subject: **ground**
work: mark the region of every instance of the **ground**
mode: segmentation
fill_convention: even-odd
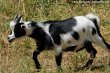
[[[58,0],[60,1],[54,0],[7,0],[0,0],[0,73],[35,73],[35,67],[34,63],[32,59],[32,53],[35,49],[36,46],[34,40],[28,37],[14,42],[13,43],[9,43],[7,40],[7,36],[8,36],[10,32],[9,23],[17,13],[23,15],[23,19],[28,20],[33,20],[37,22],[39,21],[54,20],[59,20],[66,19],[70,17],[80,15],[84,15],[88,13],[96,13],[100,18],[101,19],[100,24],[100,29],[101,33],[105,39],[109,44],[110,40],[110,4],[109,0],[107,2],[99,3],[76,3],[72,2],[69,0],[62,0],[64,1]],[[46,51],[42,52],[39,56],[39,60],[43,69],[42,69],[40,73],[74,73],[74,68],[76,67],[83,66],[87,61],[89,57],[89,54],[84,50],[77,53],[73,52],[71,52],[63,53],[63,58],[62,65],[63,71],[59,71],[56,67],[54,56],[54,51]],[[94,46],[97,50],[98,51],[97,56],[94,61],[93,65],[88,69],[78,71],[78,73],[109,73],[110,71],[110,67],[109,62],[110,56],[106,49],[103,48],[95,44],[94,45]]]

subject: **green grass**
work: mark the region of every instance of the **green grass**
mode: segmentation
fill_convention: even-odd
[[[32,59],[32,53],[35,49],[36,47],[35,43],[33,39],[27,38],[18,41],[12,42],[14,43],[9,44],[7,40],[7,36],[8,36],[10,32],[9,23],[17,13],[23,15],[23,19],[28,20],[40,21],[53,20],[59,20],[66,19],[73,16],[80,15],[84,15],[91,12],[95,13],[99,15],[101,19],[100,25],[100,29],[102,34],[108,43],[109,42],[110,42],[110,19],[110,3],[89,4],[85,3],[79,4],[81,3],[75,4],[77,3],[72,3],[71,0],[29,0],[0,0],[0,73],[35,73],[35,67],[34,63]],[[83,66],[87,61],[89,57],[89,54],[84,50],[78,53],[72,52],[64,53],[63,56],[62,64],[63,72],[59,71],[56,66],[54,56],[54,51],[46,51],[42,52],[39,56],[39,60],[43,69],[42,68],[41,73],[74,73],[73,69],[76,67]],[[88,69],[80,71],[77,72],[79,73],[109,73],[110,71],[110,67],[108,64],[110,57],[107,51],[100,47],[101,46],[94,45],[98,52],[97,56],[94,62],[92,67]]]

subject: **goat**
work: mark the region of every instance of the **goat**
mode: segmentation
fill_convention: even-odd
[[[53,49],[55,52],[55,58],[57,66],[61,68],[62,52],[65,51],[75,51],[77,52],[85,48],[86,49],[89,54],[90,52],[90,57],[86,64],[84,66],[88,67],[89,66],[93,63],[93,61],[96,56],[97,51],[95,49],[92,45],[92,43],[95,43],[105,48],[109,51],[110,51],[110,45],[107,43],[106,42],[102,36],[99,29],[99,24],[100,20],[99,17],[93,14],[88,14],[84,16],[77,16],[69,18],[64,20],[54,21],[50,20],[50,21],[39,22],[31,21],[24,21],[22,20],[22,16],[18,16],[18,14],[10,23],[11,33],[8,37],[8,41],[11,42],[22,37],[27,36],[32,38],[35,39],[36,43],[38,47],[33,53],[33,59],[37,69],[41,69],[41,67],[37,57],[42,51],[47,50]]]

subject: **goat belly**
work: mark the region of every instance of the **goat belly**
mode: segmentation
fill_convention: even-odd
[[[84,44],[79,44],[81,45],[74,46],[70,46],[62,50],[66,52],[67,51],[76,51],[77,52],[83,49],[84,49]]]
[[[72,46],[68,47],[62,50],[66,52],[67,51],[74,51],[76,47],[77,46]]]

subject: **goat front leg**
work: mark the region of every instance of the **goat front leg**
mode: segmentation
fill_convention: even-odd
[[[61,65],[62,56],[62,52],[61,48],[56,48],[55,51],[55,60],[58,68],[62,70]]]
[[[41,68],[41,66],[38,60],[38,55],[43,51],[45,46],[44,45],[43,43],[38,42],[37,45],[38,46],[37,50],[33,52],[33,58],[36,68],[37,69],[39,70],[37,70],[38,72]]]
[[[62,53],[61,53],[55,57],[56,63],[58,68],[61,68],[61,63],[62,57]]]
[[[37,58],[40,53],[40,51],[36,50],[38,51],[34,51],[33,54],[33,59],[37,69],[41,69],[40,62],[39,64],[38,58]]]

